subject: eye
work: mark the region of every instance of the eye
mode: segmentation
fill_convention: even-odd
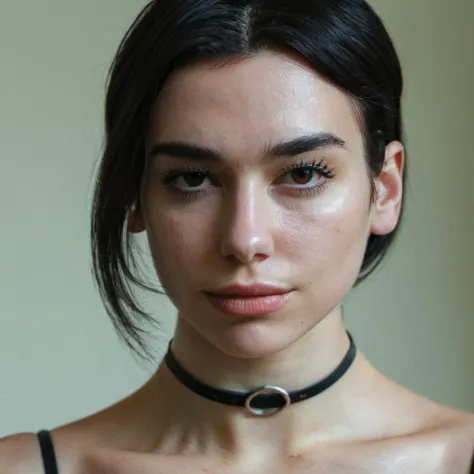
[[[307,186],[311,187],[316,185],[322,179],[320,174],[317,173],[316,170],[310,167],[300,167],[294,169],[287,173],[288,174],[284,177],[288,177],[291,185],[291,182],[299,186]]]
[[[164,184],[169,185],[179,191],[187,192],[189,191],[198,193],[206,189],[212,185],[209,174],[201,170],[186,168],[187,169],[168,170],[164,176],[163,180]],[[206,184],[206,180],[210,181]]]
[[[202,186],[208,178],[205,173],[201,172],[187,172],[176,178],[174,182],[177,187],[186,188],[193,188],[194,190]]]
[[[283,171],[283,175],[279,178],[278,183],[297,189],[306,190],[315,190],[324,184],[326,180],[335,177],[333,170],[328,168],[322,161],[318,162],[314,161],[315,162],[303,162],[292,164]]]

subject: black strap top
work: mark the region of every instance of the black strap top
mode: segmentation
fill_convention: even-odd
[[[54,447],[52,440],[51,435],[49,431],[43,430],[37,434],[40,446],[43,461],[44,469],[45,474],[59,474]],[[470,470],[470,474],[474,474],[474,456],[473,461]]]
[[[39,442],[44,468],[45,474],[59,474],[54,447],[52,440],[51,435],[49,431],[43,430],[37,434]]]

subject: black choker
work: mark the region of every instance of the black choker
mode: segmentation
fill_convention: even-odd
[[[262,416],[272,415],[281,411],[291,404],[306,400],[319,394],[331,387],[345,374],[355,360],[356,349],[352,336],[347,332],[350,342],[350,347],[339,366],[325,378],[315,384],[301,390],[290,392],[276,386],[266,386],[246,393],[214,388],[197,380],[187,372],[183,368],[176,360],[172,353],[170,344],[164,360],[170,370],[180,382],[192,391],[205,398],[223,404],[244,407],[253,415]]]

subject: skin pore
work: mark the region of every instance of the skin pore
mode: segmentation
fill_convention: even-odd
[[[255,56],[226,64],[200,63],[178,70],[168,80],[156,101],[147,143],[147,160],[139,203],[129,222],[129,232],[146,232],[156,271],[165,290],[178,309],[178,321],[172,347],[176,358],[194,377],[215,387],[247,391],[267,384],[278,385],[289,391],[305,387],[325,377],[340,363],[349,345],[340,307],[357,278],[369,234],[387,234],[395,228],[400,214],[404,149],[398,141],[387,144],[383,172],[374,181],[375,196],[372,201],[370,175],[366,162],[360,119],[352,99],[301,61],[289,55],[263,52]],[[360,353],[346,375],[327,391],[269,418],[250,417],[245,410],[208,401],[182,386],[163,365],[139,391],[102,412],[52,431],[62,474],[139,472],[143,474],[186,473],[392,473],[466,473],[474,438],[474,424],[471,417],[440,406],[401,387],[381,375]],[[285,306],[272,314],[251,318],[233,317],[214,309],[205,293],[233,284],[267,283],[293,290]]]

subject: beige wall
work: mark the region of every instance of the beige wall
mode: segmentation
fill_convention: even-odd
[[[141,0],[44,0],[0,0],[0,213],[2,220],[0,235],[0,436],[12,432],[48,428],[96,411],[135,390],[147,377],[150,369],[140,368],[118,341],[95,292],[90,273],[88,233],[88,211],[93,173],[101,149],[102,109],[105,72],[123,32],[145,1]],[[376,0],[372,2],[385,18],[399,48],[407,79],[406,112],[411,178],[406,226],[396,251],[378,275],[352,295],[346,308],[346,318],[360,345],[376,365],[401,382],[437,400],[474,411],[474,251],[472,246],[474,227],[472,182],[474,175],[474,161],[471,152],[474,59],[469,44],[474,44],[471,22],[474,12],[472,0]],[[163,334],[156,344],[162,348],[173,325],[173,312],[168,302],[149,298],[163,321]]]

